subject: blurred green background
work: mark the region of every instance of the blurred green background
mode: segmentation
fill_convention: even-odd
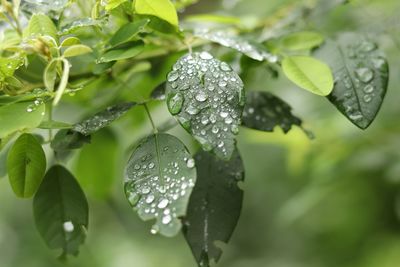
[[[389,87],[384,104],[374,123],[365,131],[360,130],[347,121],[327,100],[297,88],[281,76],[275,80],[268,77],[266,70],[254,70],[245,81],[246,90],[270,90],[292,105],[295,114],[304,119],[306,127],[314,132],[317,138],[311,142],[298,127],[285,135],[278,129],[273,134],[242,129],[238,138],[238,145],[246,167],[245,196],[241,219],[229,244],[223,245],[224,253],[218,266],[223,267],[398,267],[400,263],[400,127],[398,121],[400,111],[398,85],[400,81],[400,2],[396,0],[352,1],[346,5],[336,5],[334,0],[321,1],[306,20],[297,22],[298,28],[320,31],[328,37],[340,32],[356,31],[372,36],[388,56],[390,71]],[[86,146],[81,154],[75,154],[69,164],[88,194],[90,206],[90,223],[87,241],[77,258],[71,257],[67,265],[81,267],[188,267],[196,265],[182,235],[169,239],[149,234],[150,223],[143,223],[131,209],[123,194],[123,168],[133,144],[151,130],[141,107],[136,107],[110,129],[103,130],[93,137],[92,145]],[[0,267],[51,267],[64,266],[56,260],[58,252],[48,250],[34,227],[30,200],[17,200],[11,190],[7,178],[0,179]],[[202,0],[181,14],[213,13],[243,16],[248,20],[268,17],[280,8],[292,3],[308,4],[314,1],[262,0]],[[56,111],[56,119],[74,122],[91,107],[95,107],[101,97],[113,92],[113,83],[95,91],[96,96],[93,100],[91,88],[72,97]],[[165,63],[150,72],[135,75],[130,81],[125,99],[135,99],[136,95],[148,91],[164,77],[176,55],[165,58]],[[96,174],[113,190],[111,198],[103,199],[105,194],[84,178]],[[153,104],[151,108],[157,123],[161,124],[170,119],[164,104]],[[188,135],[177,126],[172,131],[194,150],[195,146]]]

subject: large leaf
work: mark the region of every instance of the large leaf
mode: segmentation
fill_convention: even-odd
[[[44,176],[46,169],[46,158],[43,150],[39,142],[33,135],[27,134],[22,134],[16,141],[9,151],[7,159],[7,168],[9,180],[14,193],[19,197],[26,198],[32,197],[36,192]]]
[[[227,63],[219,61],[206,52],[185,55],[173,66],[173,70],[168,74],[167,81],[167,103],[170,113],[176,117],[182,126],[200,142],[204,150],[213,151],[218,157],[229,160],[235,148],[235,137],[238,132],[238,127],[241,123],[241,116],[245,100],[243,84],[240,78],[231,68]]]
[[[29,22],[28,26],[25,30],[24,35],[26,37],[49,36],[53,38],[56,42],[57,38],[57,31],[56,27],[52,21],[49,17],[43,14],[34,14],[31,18]]]
[[[35,128],[40,124],[44,116],[45,112],[45,105],[40,102],[40,101],[36,100],[32,102],[23,102],[0,106],[0,138],[5,137],[17,131]]]
[[[74,125],[73,130],[80,133],[84,135],[89,135],[107,126],[122,116],[131,108],[136,104],[132,102],[125,102],[127,103],[122,103],[107,107],[105,110],[101,111],[90,117],[81,122]]]
[[[116,180],[118,162],[118,143],[115,135],[111,131],[104,129],[106,130],[100,131],[92,136],[91,144],[82,148],[82,149],[78,157],[75,174],[78,180],[85,191],[96,198],[105,198],[109,196],[113,188],[114,181]],[[100,161],[106,164],[99,164]]]
[[[150,20],[148,19],[142,19],[144,20],[140,20],[133,22],[128,23],[121,27],[112,37],[109,42],[109,44],[113,47],[127,42],[132,40],[136,35],[144,30],[146,25],[148,24]]]
[[[343,114],[353,123],[362,129],[367,128],[375,118],[380,108],[387,90],[388,82],[389,69],[387,61],[382,52],[377,49],[377,45],[364,37],[354,34],[348,33],[340,36],[337,41],[328,40],[321,48],[316,51],[316,56],[322,59],[329,64],[333,71],[335,79],[335,84],[334,89],[328,98],[339,110]]]
[[[243,198],[243,191],[239,188],[237,183],[244,181],[244,167],[239,153],[236,150],[232,157],[229,161],[222,161],[207,152],[199,151],[195,157],[198,175],[197,183],[190,198],[187,215],[184,220],[184,226],[183,231],[186,239],[199,266],[209,266],[211,259],[218,261],[223,251],[214,242],[219,241],[227,243],[232,235],[240,216]]]
[[[253,59],[260,61],[267,60],[270,62],[274,63],[278,60],[277,56],[272,54],[268,52],[266,48],[261,45],[251,41],[235,35],[234,33],[228,31],[216,30],[212,31],[205,29],[200,29],[195,31],[195,35],[202,38],[236,50],[244,54]]]
[[[170,0],[136,0],[135,3],[135,10],[137,14],[148,15],[156,16],[157,17],[167,22],[176,27],[178,27],[178,18],[176,10],[174,6],[171,2]]]
[[[292,125],[297,125],[301,128],[302,120],[292,114],[291,110],[292,108],[285,102],[281,99],[267,92],[251,91],[247,93],[246,102],[242,118],[242,125],[249,128],[263,131],[272,132],[277,125],[286,133],[291,129]]]
[[[193,159],[182,142],[175,137],[167,134],[156,134],[148,137],[141,141],[133,153],[126,167],[125,184],[125,189],[126,195],[130,203],[137,211],[140,218],[144,220],[157,219],[151,230],[152,233],[159,233],[166,236],[173,236],[177,234],[181,228],[180,217],[185,215],[189,198],[196,179],[196,172]]]
[[[56,165],[47,171],[43,181],[37,193],[34,198],[33,205],[33,209],[36,226],[40,234],[47,244],[52,249],[63,249],[63,255],[71,254],[78,255],[79,247],[84,241],[86,236],[86,230],[88,226],[88,204],[85,195],[77,182],[70,172],[62,166]]]
[[[290,80],[301,88],[305,89],[315,94],[323,96],[328,95],[332,91],[333,87],[333,79],[331,71],[329,67],[324,63],[318,60],[311,57],[305,56],[290,56],[285,58],[282,62],[282,68],[284,73]]]

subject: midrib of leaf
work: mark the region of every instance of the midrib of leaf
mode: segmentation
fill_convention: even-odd
[[[295,61],[290,58],[288,58],[292,63],[298,70],[306,79],[314,88],[315,90],[316,88],[316,91],[324,93],[311,81],[311,80],[306,73],[302,71],[302,69],[298,66],[299,65],[295,63]]]
[[[344,70],[345,70],[350,79],[351,83],[354,93],[355,96],[357,100],[357,105],[361,113],[364,115],[363,109],[361,108],[359,96],[358,97],[357,91],[352,78],[351,73],[348,68],[346,63],[347,63],[342,49],[340,45],[336,45],[336,47],[337,47],[341,57],[340,59],[342,60],[344,66]]]

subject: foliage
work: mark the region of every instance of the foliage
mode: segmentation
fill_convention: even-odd
[[[278,126],[286,134],[296,125],[308,135],[312,134],[303,128],[301,119],[293,115],[291,105],[269,92],[248,89],[248,80],[253,70],[266,70],[274,76],[284,74],[288,80],[318,97],[325,96],[347,118],[359,128],[366,129],[376,117],[386,94],[389,71],[387,60],[375,41],[357,33],[342,33],[335,38],[296,23],[296,13],[305,7],[298,2],[283,19],[278,14],[272,17],[273,27],[269,30],[271,20],[247,21],[240,17],[205,14],[177,17],[185,8],[189,8],[198,1],[143,0],[41,1],[3,1],[0,12],[2,32],[0,39],[0,167],[6,167],[12,189],[18,197],[33,198],[34,217],[39,233],[51,249],[62,249],[62,257],[78,254],[80,245],[85,242],[89,209],[83,189],[99,199],[111,199],[113,185],[118,175],[119,162],[123,157],[119,137],[132,135],[133,145],[127,145],[131,158],[126,162],[124,188],[127,200],[142,220],[155,220],[150,233],[172,237],[182,230],[198,264],[207,267],[211,260],[219,261],[222,251],[215,245],[215,241],[229,242],[241,213],[243,191],[239,187],[244,179],[244,168],[236,140],[242,127],[271,133]],[[163,132],[176,125],[169,122],[157,126],[152,107],[165,103],[169,112],[189,135],[198,151],[193,157],[188,145],[177,136]],[[153,130],[139,141],[130,122],[143,120],[146,116]],[[63,109],[68,111],[68,117],[53,119]],[[72,164],[77,180],[66,168]],[[50,166],[46,173],[46,157]],[[347,0],[339,5],[349,5]],[[0,170],[0,177],[6,173]]]

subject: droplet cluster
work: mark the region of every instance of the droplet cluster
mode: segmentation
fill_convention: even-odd
[[[167,77],[167,103],[170,113],[176,116],[181,125],[199,141],[205,151],[213,150],[218,156],[224,158],[229,158],[233,151],[234,147],[234,137],[238,133],[241,120],[241,114],[245,100],[243,86],[243,84],[240,78],[227,63],[219,61],[207,52],[187,54],[175,63],[172,70]]]

